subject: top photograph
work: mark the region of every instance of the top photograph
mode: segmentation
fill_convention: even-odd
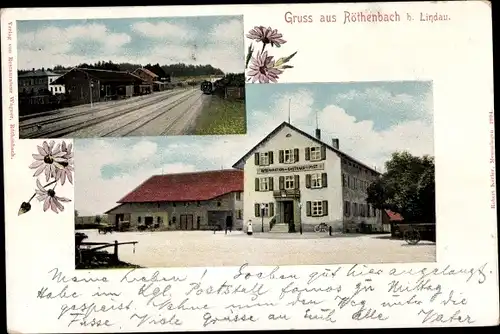
[[[20,139],[43,138],[83,138],[106,137],[246,134],[245,93],[245,60],[243,16],[201,16],[190,17],[79,20],[17,21],[17,75]]]

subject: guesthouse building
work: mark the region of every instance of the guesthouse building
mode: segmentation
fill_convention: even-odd
[[[65,86],[62,84],[53,84],[53,82],[61,76],[60,74],[42,69],[43,70],[35,70],[25,73],[18,75],[18,90],[19,94],[24,95],[46,95],[65,94]]]
[[[242,229],[243,215],[243,171],[230,169],[211,171],[157,175],[151,177],[118,201],[118,205],[106,212],[109,222],[115,225],[116,230],[135,230],[141,225],[149,226],[154,225],[163,230],[203,230],[212,229],[217,227],[224,228],[227,216],[232,216],[233,228]]]
[[[381,212],[367,203],[367,189],[370,183],[378,178],[380,174],[375,169],[340,151],[338,139],[333,139],[328,143],[322,140],[320,129],[316,129],[315,136],[311,135],[284,121],[232,166],[245,172],[244,196],[244,221],[252,221],[254,231],[282,231],[297,232],[302,231],[307,232],[314,231],[314,227],[322,223],[332,227],[333,231],[346,232],[378,232],[383,230]]]

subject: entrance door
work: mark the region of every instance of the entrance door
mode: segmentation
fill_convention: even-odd
[[[189,230],[193,230],[194,226],[193,225],[193,215],[187,215],[187,228],[185,229]]]
[[[284,201],[283,204],[283,217],[284,223],[290,225],[288,226],[293,226],[294,221],[293,202],[294,201]]]
[[[183,230],[189,230],[193,229],[193,215],[180,215],[180,229]]]
[[[116,214],[115,219],[115,227],[117,231],[120,228],[119,223],[119,222],[124,220],[124,214]]]
[[[148,226],[148,228],[152,226],[153,224],[153,217],[145,217],[145,224],[147,228]]]

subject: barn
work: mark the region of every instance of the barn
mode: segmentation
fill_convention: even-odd
[[[94,102],[112,100],[131,97],[134,93],[135,87],[141,87],[144,83],[143,79],[131,73],[123,71],[114,71],[97,69],[79,68],[73,68],[65,74],[52,82],[51,85],[64,85],[66,88],[66,96],[70,105],[88,104]]]
[[[212,229],[216,226],[224,226],[227,216],[232,216],[234,228],[241,229],[243,224],[243,171],[231,169],[199,172],[158,175],[152,176],[117,202],[117,206],[106,212],[110,223],[115,225],[116,230],[135,230],[141,225],[156,225],[163,230],[205,230]]]

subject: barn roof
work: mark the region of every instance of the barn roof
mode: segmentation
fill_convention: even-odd
[[[125,83],[140,82],[144,82],[141,78],[129,72],[123,71],[114,71],[97,69],[79,68],[74,68],[65,74],[60,77],[56,80],[51,83],[55,85],[60,84],[64,84],[65,77],[71,73],[71,72],[78,71],[84,72],[94,79],[96,79],[104,83],[109,82],[121,82]]]
[[[163,202],[181,202],[210,200],[232,192],[243,192],[243,171],[239,170],[232,169],[228,170],[222,170],[172,174],[152,176],[116,203]]]

